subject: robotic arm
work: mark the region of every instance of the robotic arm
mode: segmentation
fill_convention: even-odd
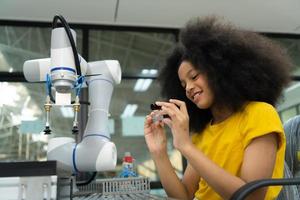
[[[75,116],[73,124],[73,132],[76,133],[77,123],[77,114],[79,110],[79,94],[82,84],[88,85],[90,107],[87,125],[84,132],[82,141],[76,145],[74,138],[62,137],[52,138],[49,142],[47,156],[47,160],[56,160],[66,165],[69,170],[78,171],[100,171],[111,170],[115,168],[117,159],[117,151],[114,143],[110,142],[110,137],[107,126],[108,122],[108,110],[113,90],[115,84],[121,83],[121,69],[118,61],[114,60],[108,60],[92,62],[87,63],[83,58],[79,56],[80,68],[75,67],[74,50],[67,32],[65,28],[55,28],[52,30],[51,43],[51,54],[50,58],[25,61],[23,69],[26,80],[30,82],[47,81],[47,94],[45,106],[46,114],[46,119],[45,132],[46,134],[51,132],[49,120],[49,115],[51,106],[73,106],[75,112]],[[72,90],[76,91],[75,101],[71,102],[71,95]],[[71,29],[72,37],[76,38],[75,32]],[[55,91],[55,99],[52,95],[52,91]],[[78,75],[78,68],[81,72],[81,76]]]
[[[69,166],[76,171],[102,171],[114,169],[116,165],[117,153],[114,143],[110,142],[110,138],[107,126],[108,122],[108,110],[114,84],[120,83],[121,77],[119,62],[112,60],[108,61],[100,61],[88,63],[87,74],[102,74],[88,77],[86,81],[89,91],[89,99],[90,105],[89,116],[82,140],[79,144],[75,144],[74,138],[54,138],[49,141],[48,151],[47,156],[48,160],[57,160]]]

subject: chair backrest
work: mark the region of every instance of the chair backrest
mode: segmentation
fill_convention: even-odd
[[[285,160],[291,171],[293,175],[298,177],[300,174],[299,175],[300,169],[300,115],[298,115],[288,120],[284,125],[284,129],[286,136],[286,149]]]
[[[284,129],[286,137],[286,148],[285,159],[284,172],[285,178],[288,178],[299,177],[300,173],[300,120],[300,116],[295,116],[287,121],[284,125]],[[299,191],[300,191],[298,186],[294,185],[292,186],[284,186],[278,198],[278,200],[287,200],[285,199],[292,200],[299,200],[300,198]]]
[[[277,200],[299,200],[300,198],[299,190],[297,186],[295,185],[291,185],[289,186],[283,186],[283,187],[278,197],[277,196]],[[289,167],[285,161],[284,166],[284,177],[287,178],[292,178],[294,177],[292,173],[289,168]]]

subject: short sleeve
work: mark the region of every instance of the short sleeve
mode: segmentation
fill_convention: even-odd
[[[278,134],[279,142],[279,149],[285,142],[285,137],[282,124],[278,114],[275,108],[271,105],[266,103],[260,102],[254,102],[256,103],[251,103],[245,107],[245,116],[242,121],[241,126],[242,124],[242,139],[243,147],[246,148],[251,142],[254,138],[268,134],[272,133],[276,133]]]

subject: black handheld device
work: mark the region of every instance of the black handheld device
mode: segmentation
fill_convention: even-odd
[[[162,107],[154,103],[153,103],[151,104],[150,105],[151,110],[160,110],[161,108]],[[167,114],[163,115],[163,118],[170,118],[169,115],[165,115]]]

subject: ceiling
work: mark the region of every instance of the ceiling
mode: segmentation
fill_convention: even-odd
[[[196,16],[211,15],[211,14],[223,16],[228,20],[241,27],[252,30],[262,32],[287,33],[300,33],[300,0],[249,0],[245,1],[235,0],[218,1],[204,0],[190,0],[186,1],[178,0],[104,0],[90,0],[86,1],[78,0],[53,0],[49,1],[31,0],[2,0],[0,10],[0,20],[20,20],[46,22],[50,22],[55,14],[61,13],[71,23],[116,25],[135,26],[158,27],[168,27],[177,28],[182,26],[189,19]]]

